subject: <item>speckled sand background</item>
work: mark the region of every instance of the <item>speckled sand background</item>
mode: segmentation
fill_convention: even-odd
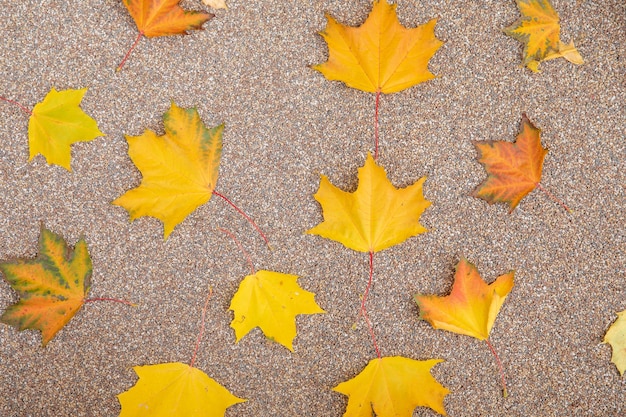
[[[313,198],[321,172],[345,190],[356,188],[356,171],[372,147],[374,96],[331,82],[308,66],[327,60],[327,47],[317,32],[326,27],[325,12],[350,25],[360,25],[369,13],[370,1],[229,0],[229,7],[192,35],[142,40],[122,72],[113,71],[136,36],[136,28],[120,0],[5,0],[0,2],[0,94],[32,108],[53,85],[58,89],[89,87],[82,106],[108,136],[73,146],[72,173],[37,158],[28,164],[27,118],[17,107],[0,102],[0,259],[35,256],[41,222],[73,244],[84,234],[94,261],[92,296],[120,297],[139,303],[137,309],[114,303],[90,303],[42,350],[39,332],[20,332],[0,324],[0,416],[116,416],[120,410],[116,396],[137,382],[132,366],[190,359],[208,286],[214,289],[197,366],[247,402],[228,409],[226,416],[341,416],[347,399],[330,388],[356,375],[375,354],[363,321],[351,330],[367,279],[367,256],[303,232],[322,220],[320,207]],[[446,359],[432,372],[452,393],[444,400],[449,416],[617,416],[626,413],[626,384],[610,361],[610,346],[599,344],[616,311],[626,309],[624,180],[625,136],[625,6],[623,0],[553,0],[561,17],[563,40],[575,40],[587,64],[579,67],[560,59],[543,64],[539,75],[520,67],[522,45],[500,31],[520,16],[513,0],[450,1],[400,1],[399,20],[410,28],[438,16],[436,35],[446,42],[431,61],[430,68],[439,78],[381,99],[381,161],[394,185],[405,186],[426,175],[425,196],[433,203],[421,220],[430,231],[376,255],[373,289],[367,305],[384,355]],[[226,124],[218,188],[254,218],[275,247],[271,253],[251,226],[221,200],[215,198],[189,216],[164,243],[161,222],[147,217],[130,224],[126,211],[109,203],[140,182],[140,175],[129,159],[124,134],[139,135],[147,128],[162,132],[161,118],[172,100],[184,107],[196,106],[207,125]],[[327,315],[299,316],[295,353],[266,340],[257,329],[235,345],[228,303],[248,268],[244,257],[218,226],[232,230],[250,253],[256,267],[300,275],[299,284],[314,293]],[[445,294],[451,286],[454,267],[462,255],[470,259],[488,281],[513,268],[517,282],[496,322],[491,337],[505,365],[510,397],[501,398],[496,365],[484,342],[438,330],[421,321],[411,297],[414,292]],[[532,192],[510,216],[505,205],[491,206],[468,195],[486,176],[471,142],[479,140],[514,140],[524,111],[542,131],[542,142],[548,149],[542,184],[573,208],[571,216],[539,191]],[[5,282],[0,283],[0,310],[17,300],[14,293]],[[196,0],[182,2],[189,9],[206,9]],[[418,408],[415,416],[436,415],[428,409]]]

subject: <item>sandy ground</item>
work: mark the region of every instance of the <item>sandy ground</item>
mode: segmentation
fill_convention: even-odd
[[[327,80],[309,66],[327,60],[327,47],[317,32],[326,27],[325,11],[347,24],[360,25],[369,13],[370,1],[228,0],[229,7],[193,35],[143,39],[121,73],[114,70],[138,32],[121,1],[3,0],[0,5],[0,94],[32,108],[53,86],[59,89],[90,87],[81,106],[97,120],[106,137],[73,146],[71,173],[38,157],[28,163],[27,116],[15,106],[0,102],[0,259],[36,256],[40,222],[74,244],[83,234],[91,251],[94,269],[91,297],[119,297],[138,303],[136,309],[113,303],[90,303],[42,350],[38,331],[20,332],[0,323],[0,416],[115,416],[121,411],[116,395],[130,388],[137,380],[131,366],[190,360],[208,287],[214,290],[197,366],[247,402],[228,409],[226,416],[341,416],[347,399],[330,388],[358,374],[375,353],[363,320],[352,329],[367,279],[368,256],[304,232],[321,221],[321,208],[313,198],[322,173],[344,190],[356,188],[356,174],[373,142],[374,96]],[[626,384],[610,361],[611,347],[600,343],[616,312],[625,309],[625,223],[625,6],[622,0],[553,0],[562,20],[562,39],[575,41],[587,64],[579,67],[560,59],[544,63],[540,75],[520,67],[522,45],[500,31],[520,16],[513,1],[398,0],[400,22],[411,28],[437,16],[436,35],[446,42],[429,64],[437,79],[381,99],[381,162],[395,186],[405,186],[426,175],[425,197],[433,203],[420,220],[430,231],[376,255],[374,283],[367,306],[384,356],[445,359],[432,372],[451,392],[444,402],[449,416],[616,416],[626,414]],[[270,252],[250,225],[221,200],[215,198],[194,212],[163,242],[161,222],[148,217],[129,223],[127,211],[109,203],[139,183],[141,176],[128,157],[124,134],[139,135],[147,128],[163,133],[161,117],[173,101],[184,107],[196,106],[206,125],[226,124],[218,189],[251,215],[268,235],[274,250]],[[504,363],[511,397],[501,398],[496,365],[484,342],[435,329],[419,319],[412,297],[415,292],[445,294],[451,287],[454,267],[463,255],[473,262],[487,281],[514,268],[517,281],[490,335]],[[326,315],[299,316],[295,353],[265,339],[257,328],[235,345],[229,301],[248,269],[244,256],[218,226],[236,233],[257,268],[297,274],[302,287],[313,292]],[[526,197],[511,215],[505,205],[492,206],[468,195],[486,176],[472,141],[515,139],[523,111],[542,131],[542,144],[549,149],[541,183],[574,210],[569,214],[538,190]],[[3,280],[0,284],[0,311],[17,300],[15,294]],[[206,8],[196,0],[183,2],[190,9]],[[418,407],[415,416],[432,416],[432,410]]]

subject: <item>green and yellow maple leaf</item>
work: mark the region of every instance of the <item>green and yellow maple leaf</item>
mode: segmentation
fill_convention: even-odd
[[[619,371],[622,377],[626,371],[626,310],[618,313],[617,312],[618,318],[610,327],[606,333],[603,342],[611,345],[612,349],[612,358],[611,360],[615,365]]]
[[[20,300],[6,309],[0,320],[21,330],[34,328],[42,332],[42,345],[45,346],[63,326],[65,326],[82,306],[89,290],[92,271],[92,262],[84,239],[78,241],[73,250],[67,246],[62,237],[42,227],[39,243],[39,254],[33,260],[19,260],[0,264],[0,269],[13,289],[19,294]]]
[[[539,72],[539,62],[562,57],[578,66],[585,62],[572,43],[565,45],[560,41],[560,31],[559,16],[553,8],[549,0],[517,0],[518,7],[522,16],[512,26],[505,28],[505,33],[525,44],[524,51],[523,65],[535,72]]]
[[[176,226],[198,207],[210,200],[216,184],[221,154],[223,125],[209,129],[204,126],[195,108],[183,109],[172,103],[170,108],[163,116],[165,135],[157,136],[152,130],[146,130],[142,136],[126,136],[129,146],[129,155],[142,174],[142,182],[137,188],[130,190],[112,203],[123,207],[129,212],[131,221],[142,216],[152,216],[164,222],[164,235],[166,239]]]
[[[329,58],[327,62],[313,67],[324,75],[327,79],[341,81],[353,88],[368,92],[394,93],[436,77],[428,69],[428,62],[443,43],[434,34],[436,19],[412,29],[405,28],[399,22],[395,11],[396,5],[388,4],[386,0],[374,2],[372,11],[362,26],[354,28],[342,25],[329,15],[327,15],[328,23],[324,31],[320,33],[328,44]]]
[[[489,203],[504,202],[509,203],[511,213],[521,200],[539,185],[542,173],[543,161],[548,151],[542,147],[540,137],[540,130],[533,125],[524,113],[523,113],[521,130],[514,143],[503,141],[490,141],[476,142],[475,145],[481,154],[479,162],[483,164],[489,175],[485,181],[474,191],[473,196],[483,199]]]
[[[231,301],[230,310],[234,311],[234,318],[230,325],[235,331],[237,342],[251,330],[257,326],[262,330],[266,337],[284,346],[293,352],[293,340],[297,333],[295,319],[298,314],[316,314],[324,312],[314,300],[315,294],[301,288],[297,282],[298,276],[270,271],[261,270],[245,277]]]
[[[90,117],[79,107],[87,88],[71,89],[60,91],[52,88],[43,101],[35,105],[32,111],[28,127],[29,137],[30,161],[38,154],[43,154],[48,164],[55,164],[63,167],[70,171],[71,145],[76,142],[85,142],[104,135],[99,129],[95,120]]]
[[[415,183],[402,189],[396,189],[387,178],[385,170],[375,162],[369,152],[364,166],[358,170],[359,185],[356,191],[352,193],[346,192],[332,185],[327,177],[322,175],[319,189],[315,196],[316,200],[322,205],[324,221],[307,232],[340,242],[345,246],[356,251],[365,252],[376,252],[390,247],[418,234],[426,232],[425,228],[419,223],[420,216],[431,203],[423,198],[422,186],[426,178],[422,178]]]
[[[139,378],[135,386],[118,395],[122,410],[119,417],[223,417],[227,408],[235,404],[247,401],[233,395],[225,388],[200,370],[183,363],[178,362],[133,367]]]
[[[440,414],[446,415],[443,402],[449,390],[442,386],[430,373],[431,368],[444,360],[438,359],[432,359],[424,361],[419,361],[403,357],[384,357],[371,360],[362,372],[350,380],[342,383],[332,389],[349,397],[346,411],[342,417],[372,417],[372,409],[377,417],[411,417],[415,408],[421,406],[428,407]]]

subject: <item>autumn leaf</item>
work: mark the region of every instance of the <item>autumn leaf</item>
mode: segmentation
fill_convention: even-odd
[[[266,337],[284,346],[293,352],[293,340],[296,335],[295,315],[325,313],[314,300],[315,294],[301,288],[297,283],[297,276],[276,272],[261,270],[245,277],[231,301],[230,310],[234,311],[234,318],[230,325],[235,331],[237,342],[251,330],[258,326],[262,330]]]
[[[203,3],[209,7],[216,9],[227,9],[227,6],[225,0],[202,0]]]
[[[199,206],[208,202],[212,195],[216,184],[221,153],[223,125],[208,129],[203,124],[195,108],[183,109],[172,103],[171,108],[163,115],[165,134],[159,137],[152,130],[147,130],[141,136],[126,136],[129,146],[129,156],[141,172],[143,177],[141,183],[137,188],[130,190],[112,203],[123,207],[129,212],[131,221],[142,216],[152,216],[164,222],[164,237],[167,238],[174,228]]]
[[[483,199],[489,203],[504,202],[509,203],[511,213],[521,200],[529,193],[537,187],[547,192],[539,183],[541,179],[543,160],[548,151],[542,147],[540,139],[540,130],[531,123],[525,114],[523,114],[521,130],[514,143],[502,141],[490,141],[476,142],[475,145],[481,154],[479,162],[483,164],[489,175],[485,181],[474,191],[473,196]],[[569,211],[564,204],[557,200],[561,204]]]
[[[626,369],[626,310],[618,313],[617,312],[618,318],[610,327],[606,333],[603,342],[611,345],[612,349],[612,362],[615,364],[619,371],[621,376],[623,376]]]
[[[371,417],[373,411],[377,417],[411,417],[415,408],[419,406],[429,407],[440,414],[446,415],[443,402],[449,390],[442,386],[430,373],[432,367],[444,360],[438,359],[433,359],[422,361],[397,356],[372,359],[362,372],[352,379],[336,386],[333,390],[349,396],[348,403],[344,417]]]
[[[30,329],[40,330],[42,334],[42,346],[46,345],[61,328],[65,326],[82,306],[89,291],[92,271],[92,262],[84,239],[78,241],[74,249],[69,248],[62,237],[42,227],[39,243],[39,254],[33,260],[19,260],[0,264],[0,269],[11,286],[19,295],[20,300],[7,308],[0,319],[4,323],[14,326],[19,330]]]
[[[418,294],[414,297],[420,312],[420,319],[426,320],[436,329],[441,329],[464,335],[470,336],[485,341],[494,355],[500,368],[504,397],[507,393],[501,362],[488,338],[496,318],[514,283],[514,270],[499,277],[490,284],[486,284],[479,275],[476,267],[465,259],[461,259],[457,266],[451,293],[446,296],[424,295]]]
[[[402,189],[396,189],[387,178],[384,169],[375,162],[369,152],[364,166],[358,170],[359,185],[356,191],[352,193],[345,192],[331,184],[327,177],[322,175],[319,189],[315,196],[316,200],[322,205],[324,221],[307,232],[340,242],[345,246],[356,251],[367,252],[376,252],[390,247],[418,234],[426,232],[425,228],[419,223],[419,218],[423,212],[431,203],[423,198],[422,186],[426,178],[424,177],[413,184]]]
[[[435,37],[434,30],[436,19],[412,29],[405,28],[398,21],[394,5],[388,4],[386,0],[374,2],[372,11],[362,26],[354,28],[342,25],[329,15],[326,29],[320,33],[328,44],[329,58],[327,62],[313,67],[324,75],[327,79],[341,81],[353,88],[368,92],[382,92],[387,94],[397,92],[435,77],[428,69],[428,62],[443,43]]]
[[[517,4],[522,16],[512,25],[505,29],[505,33],[525,44],[524,51],[523,65],[535,72],[539,72],[539,62],[562,57],[579,66],[585,62],[572,43],[565,45],[560,41],[560,30],[559,17],[548,0],[517,0]]]
[[[118,67],[117,70],[121,69],[132,51],[138,43],[142,36],[151,37],[174,35],[178,34],[185,35],[189,30],[200,29],[203,24],[214,16],[205,12],[189,11],[183,10],[178,4],[181,0],[122,0],[137,25],[139,33],[135,41]]]
[[[30,154],[29,161],[33,159],[36,155],[41,154],[45,157],[48,164],[55,164],[63,167],[70,171],[71,145],[76,142],[87,142],[104,135],[99,129],[95,120],[89,116],[79,107],[87,88],[75,90],[71,89],[60,91],[52,88],[43,101],[35,105],[32,111],[14,101],[1,97],[0,99],[19,106],[24,112],[30,115],[28,130]]]
[[[225,388],[200,370],[184,363],[177,362],[133,367],[139,378],[135,386],[117,396],[122,407],[120,417],[170,417],[174,416],[197,417],[222,417],[229,406],[246,401],[233,395]]]

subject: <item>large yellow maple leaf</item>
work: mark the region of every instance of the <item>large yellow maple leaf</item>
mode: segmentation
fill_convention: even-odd
[[[128,390],[118,395],[122,410],[119,417],[223,417],[227,408],[235,404],[247,401],[232,395],[229,391],[207,375],[201,370],[179,362],[133,367],[139,378],[138,382]]]
[[[298,276],[276,272],[261,270],[245,277],[231,301],[229,309],[234,311],[234,318],[230,325],[235,331],[237,342],[251,330],[257,326],[262,330],[266,337],[284,346],[293,351],[293,340],[297,334],[295,319],[298,314],[316,314],[324,312],[314,300],[315,294],[301,288],[297,283]]]
[[[394,93],[436,77],[428,69],[428,62],[443,42],[435,37],[434,30],[436,19],[412,29],[405,28],[398,21],[395,9],[396,5],[388,4],[386,0],[374,2],[372,11],[362,26],[354,28],[342,25],[329,15],[327,15],[328,23],[324,31],[320,33],[328,44],[329,58],[327,62],[313,67],[324,75],[327,79],[342,81],[351,87],[368,92]]]
[[[324,221],[307,232],[337,241],[351,249],[363,252],[377,252],[402,242],[408,238],[427,231],[419,222],[420,216],[431,203],[423,197],[422,186],[426,178],[422,178],[415,183],[402,189],[396,189],[387,178],[384,169],[375,162],[369,152],[364,166],[358,170],[359,185],[356,191],[352,193],[346,192],[332,185],[326,176],[322,175],[319,189],[315,196],[316,200],[322,205]]]
[[[619,371],[622,377],[626,371],[626,310],[617,313],[618,318],[610,327],[606,333],[603,342],[611,345],[612,351],[612,358],[611,360],[615,365]]]
[[[81,307],[90,288],[92,269],[91,259],[85,241],[82,239],[77,242],[74,249],[69,248],[62,237],[42,227],[39,242],[39,252],[36,258],[29,260],[20,260],[0,264],[0,269],[11,286],[19,294],[20,300],[6,309],[0,319],[4,323],[17,327],[19,330],[34,329],[40,330],[42,334],[42,346],[46,345],[62,327],[66,325]]]
[[[71,171],[70,161],[71,157],[71,151],[70,147],[73,143],[90,141],[99,136],[104,135],[99,129],[95,120],[89,116],[79,107],[87,88],[71,89],[60,91],[52,88],[43,101],[35,105],[31,113],[28,129],[29,137],[30,161],[40,152],[49,164],[57,164]]]
[[[518,7],[522,16],[512,25],[505,29],[505,33],[525,44],[524,51],[523,65],[535,72],[539,72],[539,62],[562,57],[571,62],[578,65],[583,64],[584,60],[574,46],[573,42],[566,45],[560,41],[560,31],[559,16],[553,8],[549,0],[517,0]]]
[[[204,126],[195,108],[183,109],[172,103],[170,109],[163,115],[165,134],[159,137],[152,130],[147,130],[141,136],[126,136],[129,146],[129,156],[141,172],[143,177],[141,183],[137,188],[130,190],[112,203],[124,207],[130,214],[131,221],[142,216],[150,216],[160,219],[164,224],[164,237],[167,238],[174,228],[199,206],[209,201],[216,184],[221,153],[223,125],[209,129]]]
[[[344,417],[372,417],[372,409],[377,417],[411,417],[415,408],[419,406],[428,407],[441,414],[446,415],[443,402],[449,390],[442,386],[430,373],[431,368],[443,360],[435,359],[419,361],[403,357],[384,357],[371,360],[362,372],[352,379],[336,386],[333,390],[349,396],[348,403]]]
[[[509,204],[511,213],[521,200],[539,185],[541,178],[544,157],[548,151],[542,147],[540,137],[540,130],[533,125],[524,113],[522,119],[521,130],[514,143],[503,141],[490,141],[476,142],[475,145],[481,154],[479,162],[483,164],[489,175],[486,180],[477,187],[473,194],[474,196],[485,200],[491,204],[498,202],[505,202]]]

